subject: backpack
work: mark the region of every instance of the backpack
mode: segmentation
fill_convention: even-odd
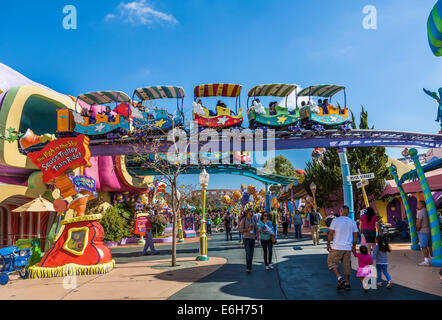
[[[310,213],[310,224],[313,225],[319,225],[320,223],[319,213],[314,211]]]

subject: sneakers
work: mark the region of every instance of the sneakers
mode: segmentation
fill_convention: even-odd
[[[269,266],[265,266],[265,269],[268,271],[270,269]]]
[[[419,266],[431,266],[431,263],[428,261],[422,261],[422,262],[417,265]]]
[[[386,287],[389,288],[393,287],[392,286],[392,282],[390,281],[389,280]]]
[[[342,289],[345,283],[345,280],[342,278],[340,278],[337,282],[337,290],[338,290]]]
[[[269,264],[269,267],[272,271],[274,269],[273,264]]]
[[[381,283],[380,281],[378,284],[377,282],[377,287],[382,287],[383,285],[382,281]]]
[[[157,251],[158,252],[153,253],[153,255],[159,255],[161,253]]]
[[[351,289],[351,288],[349,283],[345,283],[344,286],[344,290],[346,291],[350,291]]]

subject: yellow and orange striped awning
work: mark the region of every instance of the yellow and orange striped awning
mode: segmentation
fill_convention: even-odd
[[[211,97],[215,96],[232,97],[238,97],[242,89],[242,85],[233,84],[219,83],[214,84],[209,84],[199,85],[194,88],[194,97]]]

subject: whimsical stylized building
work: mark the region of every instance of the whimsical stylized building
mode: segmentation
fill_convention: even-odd
[[[0,246],[13,245],[18,238],[38,237],[45,241],[56,215],[54,212],[31,213],[13,213],[12,210],[41,195],[50,195],[52,191],[48,186],[41,181],[42,173],[30,160],[24,153],[20,153],[18,141],[10,143],[0,138]],[[75,97],[56,92],[44,86],[34,82],[0,62],[0,134],[5,134],[9,127],[24,133],[30,127],[36,135],[48,133],[56,135],[57,121],[56,109],[61,108],[75,109]],[[85,173],[95,179],[97,190],[106,196],[110,192],[119,192],[140,193],[146,191],[150,178],[143,179],[132,177],[126,170],[124,156],[91,157],[92,168],[85,168]]]

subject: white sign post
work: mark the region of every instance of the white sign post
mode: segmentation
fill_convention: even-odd
[[[367,173],[369,174],[364,174],[352,175],[347,177],[347,181],[353,182],[362,180],[366,180],[375,178],[375,177],[374,173]]]
[[[357,187],[359,190],[359,188],[367,186],[369,184],[368,180],[365,179],[360,181],[357,183]]]
[[[359,173],[358,175],[354,175],[350,176],[347,177],[347,181],[353,182],[358,181],[357,184],[357,189],[361,188],[362,190],[364,200],[366,207],[369,207],[369,203],[368,198],[366,194],[365,189],[366,188],[363,188],[369,184],[368,179],[372,179],[375,177],[374,173],[361,174]]]

